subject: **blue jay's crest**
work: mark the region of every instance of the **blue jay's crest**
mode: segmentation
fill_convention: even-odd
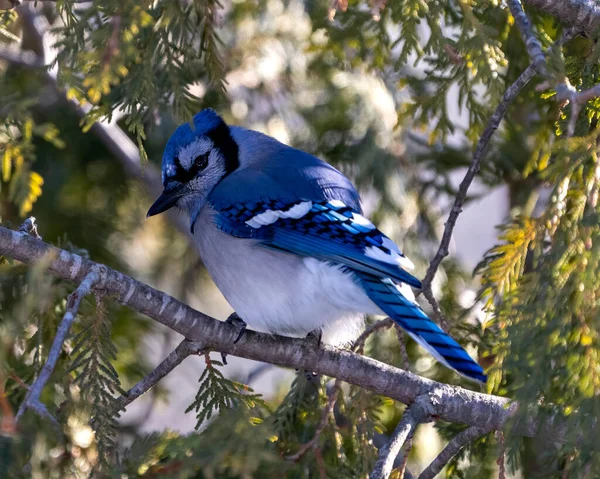
[[[208,148],[218,149],[224,159],[226,173],[231,173],[239,166],[238,147],[232,137],[228,126],[214,110],[209,108],[202,111],[194,116],[192,124],[186,123],[178,127],[167,143],[163,156],[163,183],[170,178],[177,178],[177,173],[181,174],[181,170],[189,171],[191,164],[182,164],[180,156],[181,150],[200,141],[205,141]]]

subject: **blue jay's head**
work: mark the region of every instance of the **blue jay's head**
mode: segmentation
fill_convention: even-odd
[[[231,135],[229,127],[213,109],[205,109],[193,117],[193,126],[187,123],[179,126],[169,140],[164,151],[162,166],[162,180],[164,191],[149,209],[147,217],[156,215],[176,206],[189,214],[193,224],[207,197],[220,180],[239,167],[238,147]]]

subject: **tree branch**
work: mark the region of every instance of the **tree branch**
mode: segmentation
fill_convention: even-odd
[[[432,412],[431,402],[429,396],[419,396],[413,403],[408,406],[394,432],[387,443],[379,450],[379,456],[372,473],[369,479],[387,479],[392,471],[395,459],[406,442],[412,439],[417,426],[424,422],[428,422]]]
[[[97,271],[100,267],[95,265],[89,271],[74,292],[70,294],[67,300],[67,308],[62,320],[58,327],[57,332],[46,361],[38,377],[30,388],[16,415],[17,422],[27,409],[33,409],[41,415],[51,419],[52,423],[58,426],[58,422],[47,410],[40,400],[40,395],[56,366],[57,362],[70,329],[77,315],[82,300],[100,280],[100,275]]]
[[[574,27],[580,31],[584,31],[589,34],[593,34],[597,33],[600,26],[600,6],[592,0],[525,0],[526,4],[554,17],[564,24],[569,26]]]
[[[132,402],[157,384],[161,379],[167,375],[181,363],[188,356],[201,353],[203,348],[200,342],[193,342],[185,338],[158,366],[124,394],[115,400],[114,414],[117,414],[128,406]]]
[[[30,52],[22,52],[17,50],[13,48],[8,48],[4,47],[0,49],[0,59],[8,62],[12,64],[27,68],[40,68],[44,66],[44,64],[40,62],[37,56]]]
[[[460,185],[447,221],[438,250],[430,264],[423,282],[422,291],[433,308],[437,320],[442,316],[439,305],[433,294],[431,285],[442,261],[449,253],[449,246],[458,217],[462,211],[470,186],[479,170],[483,159],[488,149],[491,139],[511,104],[527,84],[535,75],[536,71],[533,66],[529,66],[510,87],[506,90],[500,103],[490,118],[486,127],[477,144],[472,161]]]
[[[449,253],[449,246],[456,223],[465,203],[470,186],[479,170],[492,138],[500,123],[506,114],[509,107],[523,89],[536,74],[536,69],[535,65],[530,65],[504,93],[501,101],[490,118],[478,142],[474,152],[472,161],[460,185],[451,210],[447,219],[441,241],[437,251],[429,266],[422,284],[422,292],[432,307],[434,312],[435,319],[444,327],[445,320],[432,290],[432,283],[442,261]],[[577,34],[572,30],[565,33],[550,49],[563,44],[571,39]]]
[[[238,343],[233,343],[238,333],[236,328],[197,311],[168,295],[119,272],[70,252],[49,245],[27,234],[0,227],[0,254],[27,264],[34,264],[45,258],[50,258],[48,272],[67,281],[80,282],[92,271],[100,271],[103,292],[134,311],[147,316],[181,334],[204,350],[208,349],[276,365],[313,371],[350,383],[406,404],[412,404],[420,395],[429,397],[432,409],[431,416],[449,422],[466,424],[488,430],[500,430],[517,409],[517,403],[510,403],[509,399],[480,393],[436,382],[355,353],[325,345],[317,349],[313,341],[247,331]],[[553,441],[564,441],[566,427],[554,417],[539,424],[532,416],[515,428],[514,433],[529,436],[551,437]]]
[[[457,434],[440,453],[419,476],[419,479],[434,479],[454,456],[465,446],[470,442],[486,433],[487,431],[483,429],[471,426]]]
[[[520,0],[508,0],[508,4],[511,12],[522,34],[528,52],[538,73],[543,77],[547,79],[543,84],[547,88],[555,87],[557,94],[557,100],[561,102],[568,102],[571,106],[570,117],[567,126],[567,137],[573,136],[577,120],[582,107],[590,100],[600,95],[600,84],[583,92],[579,92],[572,86],[567,78],[557,81],[550,74],[547,68],[545,58],[538,40],[534,33],[530,22],[522,7]],[[566,5],[570,3],[585,4],[591,8],[590,2],[579,0],[569,2],[550,2],[553,4],[559,4]],[[546,2],[538,2],[541,4],[551,5]],[[585,29],[580,27],[580,31]],[[572,35],[573,32],[566,33]]]
[[[507,0],[510,11],[521,33],[530,57],[537,72],[544,77],[548,76],[545,57],[541,45],[539,41],[534,33],[533,28],[524,10],[520,0]]]

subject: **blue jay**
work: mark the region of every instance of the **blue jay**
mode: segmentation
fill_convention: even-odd
[[[178,127],[167,143],[163,156],[162,171],[163,192],[148,211],[148,217],[175,207],[188,217],[191,231],[203,261],[214,282],[241,319],[254,330],[294,337],[303,337],[316,330],[328,344],[350,344],[364,328],[364,314],[386,314],[441,363],[467,377],[485,382],[486,378],[482,369],[459,344],[433,323],[416,303],[410,287],[420,288],[421,282],[405,270],[413,268],[413,264],[394,243],[362,215],[359,195],[349,179],[330,165],[307,153],[285,145],[266,135],[236,126],[228,126],[213,109],[204,109],[193,118],[193,126],[187,123]]]

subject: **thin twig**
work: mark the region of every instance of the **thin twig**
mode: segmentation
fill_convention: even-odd
[[[122,422],[120,424],[120,429],[124,431],[137,431],[141,425],[146,423],[153,413],[158,402],[159,395],[156,389],[152,389],[150,392],[150,397],[144,409],[141,413],[137,414],[134,420],[126,423]],[[168,330],[164,330],[161,335],[162,343],[160,348],[161,352],[160,357],[166,357],[171,348],[170,344],[170,339],[172,335],[172,332]]]
[[[251,383],[257,380],[261,376],[265,373],[272,369],[273,369],[273,365],[267,363],[259,364],[259,365],[248,373],[244,382],[246,384],[251,385]]]
[[[332,408],[329,414],[329,422],[332,428],[333,432],[336,449],[336,457],[340,463],[347,463],[347,459],[346,455],[344,451],[343,439],[337,426],[336,421],[335,414]]]
[[[403,329],[398,325],[394,324],[397,335],[398,341],[399,342],[402,361],[402,366],[406,371],[410,371],[410,364],[408,355],[406,347],[405,333]]]
[[[115,414],[123,410],[132,402],[158,383],[161,379],[167,375],[185,359],[191,355],[202,353],[203,347],[200,342],[184,339],[158,366],[124,394],[115,400],[114,409]]]
[[[5,381],[1,371],[0,372],[0,435],[7,436],[12,436],[16,434],[17,430],[15,418],[12,406],[8,400],[4,388]]]
[[[364,354],[364,349],[366,341],[370,336],[372,334],[377,331],[382,329],[386,329],[390,327],[394,324],[390,317],[381,320],[376,322],[364,331],[355,341],[353,345],[352,349],[359,354]]]
[[[58,422],[51,415],[40,401],[40,396],[43,389],[55,368],[70,329],[77,315],[82,300],[100,280],[100,275],[96,270],[92,270],[86,276],[74,292],[70,294],[67,300],[67,308],[62,320],[58,327],[57,332],[52,344],[47,360],[42,369],[40,374],[30,388],[23,402],[20,406],[16,416],[17,422],[27,409],[33,409],[41,415],[51,419],[54,424],[58,426]]]
[[[400,463],[394,470],[398,470],[398,478],[403,479],[405,476],[408,458],[413,446],[413,438],[410,438],[406,443]]]
[[[520,0],[507,0],[510,11],[521,33],[530,57],[536,70],[541,76],[546,77],[549,75],[548,74],[545,57],[541,45],[534,32],[531,24],[524,10]]]
[[[303,445],[295,454],[286,457],[287,461],[295,462],[302,458],[308,450],[317,448],[319,439],[322,433],[329,421],[329,417],[333,410],[340,390],[341,381],[338,378],[335,382],[332,390],[329,395],[325,408],[323,409],[320,421],[311,440]]]
[[[105,70],[109,69],[111,60],[114,56],[119,50],[119,45],[121,22],[121,15],[117,15],[111,18],[112,33],[110,37],[104,54],[102,63]]]
[[[535,67],[531,64],[504,93],[501,101],[490,118],[478,142],[474,152],[472,161],[460,185],[451,210],[447,219],[441,241],[437,251],[429,266],[423,282],[422,291],[433,309],[435,319],[443,325],[444,319],[439,305],[432,292],[432,283],[442,261],[449,253],[449,246],[458,217],[462,211],[470,186],[479,170],[483,159],[488,149],[491,139],[505,115],[510,105],[516,98],[536,73]],[[576,35],[575,30],[568,30],[550,49],[562,45]]]
[[[472,441],[486,433],[486,430],[471,426],[457,434],[428,466],[420,475],[418,479],[432,479],[437,476],[454,456],[465,446]]]
[[[24,2],[31,3],[43,3],[41,2],[56,3],[58,0],[8,0],[8,3],[10,3],[10,7],[0,7],[0,11],[5,10],[9,10],[21,6]],[[67,0],[71,3],[75,4],[92,3],[93,0]]]
[[[322,479],[326,479],[327,477],[326,469],[326,465],[322,454],[320,449],[319,448],[315,448],[315,456],[317,467],[318,473],[319,471],[319,477]]]
[[[496,437],[498,442],[499,450],[497,462],[498,468],[498,479],[506,479],[506,469],[505,465],[506,447],[503,431],[496,431]]]
[[[394,432],[387,443],[379,450],[379,455],[370,479],[387,479],[392,471],[395,459],[406,442],[412,438],[418,425],[429,420],[430,414],[429,397],[425,396],[419,396],[412,404],[408,406]]]

